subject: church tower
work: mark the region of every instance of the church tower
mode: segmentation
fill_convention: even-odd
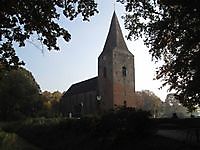
[[[98,90],[99,99],[101,99],[101,105],[100,105],[103,110],[106,110],[114,108],[117,106],[120,106],[135,107],[134,99],[135,89],[135,75],[134,62],[134,58],[133,54],[129,51],[124,40],[122,32],[115,12],[114,11],[113,15],[108,35],[102,52],[98,58]]]

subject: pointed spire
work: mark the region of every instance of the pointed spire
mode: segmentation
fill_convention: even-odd
[[[116,15],[115,10],[112,17],[110,28],[109,31],[103,51],[109,51],[114,49],[115,48],[119,49],[120,50],[128,50],[128,49],[124,40],[123,36],[119,23],[118,19]]]

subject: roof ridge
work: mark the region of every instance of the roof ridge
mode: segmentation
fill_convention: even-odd
[[[90,91],[92,91],[97,90],[98,82],[98,78],[97,76],[77,83],[72,84],[68,90],[66,91],[64,95],[66,96],[67,95],[73,95],[83,93]]]
[[[98,76],[94,77],[78,82],[77,82],[73,84],[72,85],[72,86],[78,84],[82,83],[87,82],[96,78],[98,78]]]

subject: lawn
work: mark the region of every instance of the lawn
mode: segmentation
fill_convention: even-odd
[[[37,146],[34,146],[26,141],[22,138],[20,138],[17,134],[13,133],[7,133],[3,131],[0,128],[0,150],[41,150],[38,148],[35,147]]]

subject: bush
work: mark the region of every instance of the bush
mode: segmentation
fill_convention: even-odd
[[[29,119],[23,122],[16,124],[17,123],[7,126],[6,130],[11,132],[15,132],[19,135],[24,138],[28,141],[43,149],[48,150],[52,150],[57,149],[62,150],[67,149],[103,149],[107,146],[109,147],[115,143],[120,141],[120,139],[136,139],[142,137],[144,138],[153,133],[154,126],[149,118],[150,114],[149,112],[142,111],[129,108],[123,108],[108,112],[99,117],[85,117],[78,119],[56,118],[47,119],[43,118]],[[92,146],[89,148],[88,145]]]

